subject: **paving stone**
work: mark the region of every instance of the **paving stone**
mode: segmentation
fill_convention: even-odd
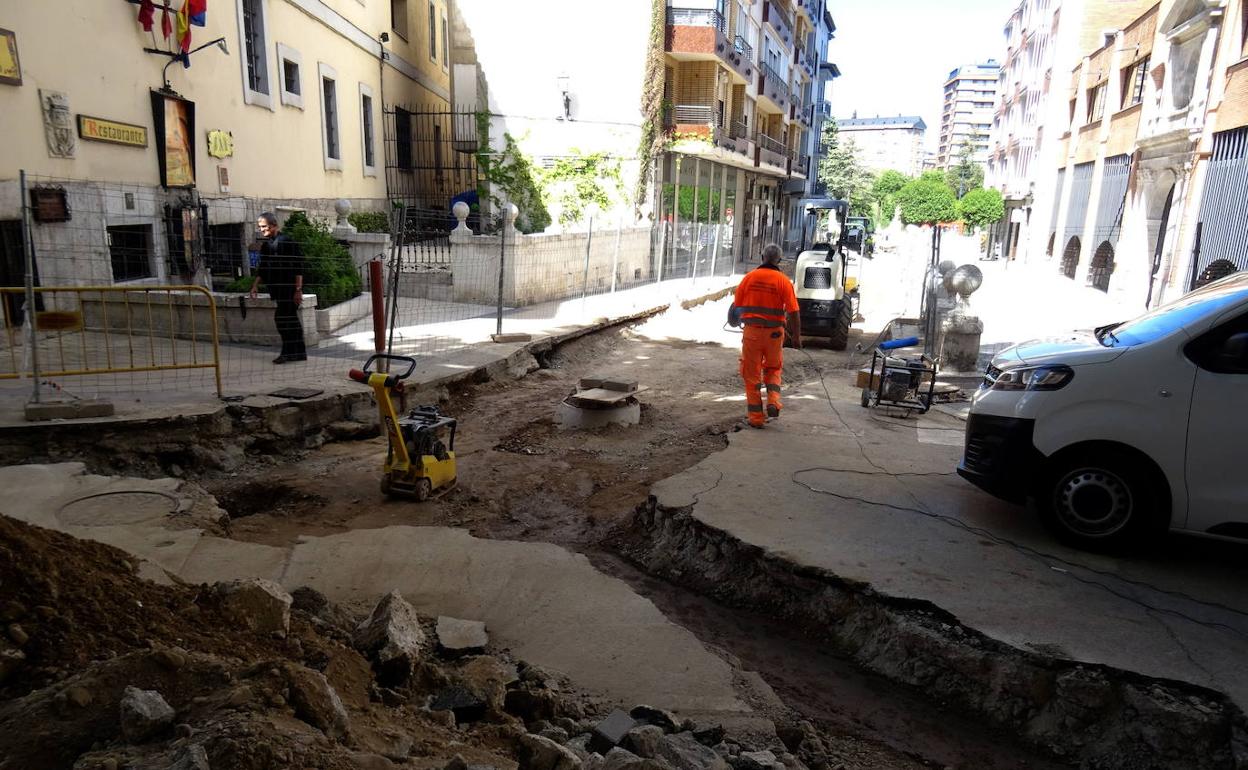
[[[488,644],[488,637],[485,624],[479,621],[458,619],[446,616],[438,616],[436,624],[436,633],[439,647],[450,654],[465,654],[482,652]]]
[[[637,724],[636,720],[627,713],[617,709],[612,712],[594,727],[589,746],[592,751],[605,755],[614,747],[619,745],[624,738]]]
[[[91,399],[81,399],[81,400],[29,403],[25,405],[25,420],[30,421],[44,421],[60,419],[77,419],[114,416],[116,406],[110,401]]]

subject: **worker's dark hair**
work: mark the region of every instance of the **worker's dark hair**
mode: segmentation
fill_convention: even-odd
[[[258,215],[258,219],[263,219],[271,226],[278,227],[278,220],[274,213],[266,211]]]
[[[762,260],[765,262],[777,262],[781,260],[783,256],[783,252],[780,246],[775,243],[769,243],[762,249]]]

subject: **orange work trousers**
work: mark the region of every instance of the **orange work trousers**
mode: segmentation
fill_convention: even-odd
[[[781,379],[784,332],[782,328],[746,326],[743,331],[743,339],[740,363],[740,371],[744,384],[747,403],[747,417],[751,425],[763,425],[765,421],[762,389],[766,390],[768,404],[777,410],[781,409]]]

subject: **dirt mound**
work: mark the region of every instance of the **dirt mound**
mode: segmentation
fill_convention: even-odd
[[[491,655],[441,660],[430,647],[405,681],[384,688],[375,678],[375,662],[351,646],[357,619],[310,589],[297,590],[286,634],[249,631],[218,587],[158,585],[138,577],[134,561],[117,549],[38,528],[0,515],[0,609],[4,621],[0,649],[0,770],[202,767],[246,770],[375,768],[417,761],[423,768],[444,768],[457,753],[475,764],[511,769],[524,726],[503,704],[543,704],[548,715],[585,717],[585,701],[556,683],[524,677],[525,667]],[[138,695],[148,706],[128,712],[122,703]]]

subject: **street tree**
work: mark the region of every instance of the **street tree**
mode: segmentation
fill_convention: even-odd
[[[950,221],[957,218],[957,201],[952,190],[942,181],[921,178],[907,183],[896,195],[902,221],[907,224],[933,224]]]
[[[978,229],[988,226],[998,221],[1004,216],[1005,210],[1003,196],[998,190],[981,188],[970,191],[957,203],[960,216],[966,223]]]
[[[983,166],[974,162],[974,151],[969,141],[964,141],[959,151],[957,162],[947,169],[945,178],[948,185],[960,197],[973,190],[982,188],[985,174]]]
[[[877,229],[886,228],[892,221],[896,214],[897,201],[896,195],[912,178],[892,169],[880,172],[876,177],[872,185],[871,196],[873,200],[873,219]]]
[[[825,188],[828,196],[850,202],[850,210],[856,212],[867,212],[871,209],[873,177],[861,162],[858,149],[852,139],[840,137],[838,127],[835,120],[830,119],[824,122],[821,133],[821,144],[823,151],[817,170],[817,179]]]

